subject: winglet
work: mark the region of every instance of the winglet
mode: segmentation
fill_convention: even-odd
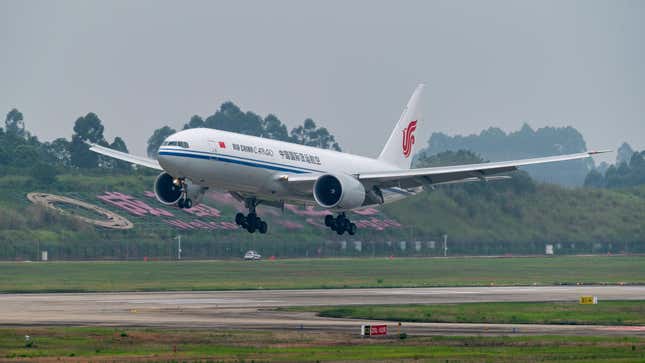
[[[587,151],[588,155],[594,155],[606,153],[613,152],[613,150],[609,149],[605,149],[603,150],[591,151]]]

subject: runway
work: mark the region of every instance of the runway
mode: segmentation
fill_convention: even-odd
[[[574,301],[584,295],[597,295],[601,304],[603,300],[645,300],[645,286],[555,286],[551,287],[485,287],[429,288],[354,289],[304,290],[264,290],[242,291],[87,293],[71,294],[0,294],[0,325],[9,326],[51,325],[96,326],[122,326],[188,328],[267,329],[288,329],[346,331],[358,331],[361,324],[371,322],[362,320],[320,318],[311,313],[291,312],[276,310],[277,307],[326,305],[409,304],[516,301]],[[645,327],[619,327],[556,325],[404,323],[405,331],[411,334],[433,335],[508,334],[636,335],[645,336]]]

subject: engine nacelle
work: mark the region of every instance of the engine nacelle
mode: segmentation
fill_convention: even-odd
[[[326,174],[319,177],[316,181],[313,188],[313,194],[316,201],[321,207],[329,209],[347,210],[357,208],[363,205],[365,198],[365,189],[361,182],[351,176],[344,174],[340,174],[334,175],[330,174]]]
[[[167,205],[176,205],[182,197],[182,188],[181,184],[175,182],[175,178],[163,171],[156,179],[154,185],[154,192],[157,199],[160,203]],[[185,180],[185,185],[187,197],[192,200],[194,206],[201,202],[202,199],[207,188],[194,184],[188,180]]]

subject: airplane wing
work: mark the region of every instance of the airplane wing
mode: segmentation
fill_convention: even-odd
[[[602,151],[591,151],[573,154],[508,161],[440,167],[385,171],[383,172],[371,172],[359,174],[358,179],[367,184],[377,185],[380,187],[397,186],[406,188],[423,185],[444,184],[458,182],[465,182],[470,181],[475,178],[482,180],[495,180],[491,175],[517,170],[518,167],[532,165],[555,162],[582,159],[590,157],[597,154],[608,152],[608,150]]]
[[[97,144],[89,143],[90,147],[90,150],[99,154],[135,164],[158,170],[163,170],[158,161],[153,159],[134,155],[122,152],[109,148],[101,146]]]
[[[412,188],[425,185],[435,185],[460,183],[478,181],[491,181],[507,179],[507,177],[493,176],[491,175],[517,170],[518,167],[523,166],[588,158],[597,154],[609,152],[609,150],[591,151],[573,154],[508,161],[440,167],[409,169],[399,169],[377,172],[358,173],[354,176],[365,184],[371,186],[377,186],[381,188],[397,187],[402,188]],[[293,185],[306,185],[314,182],[322,174],[316,173],[309,173],[305,174],[282,174],[281,179],[287,181]]]

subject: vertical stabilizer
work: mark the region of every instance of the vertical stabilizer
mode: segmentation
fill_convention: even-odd
[[[420,83],[415,90],[402,113],[399,120],[396,125],[378,158],[378,159],[391,165],[403,169],[409,169],[411,164],[412,157],[415,151],[415,131],[424,125],[420,112],[420,98],[425,85]]]

